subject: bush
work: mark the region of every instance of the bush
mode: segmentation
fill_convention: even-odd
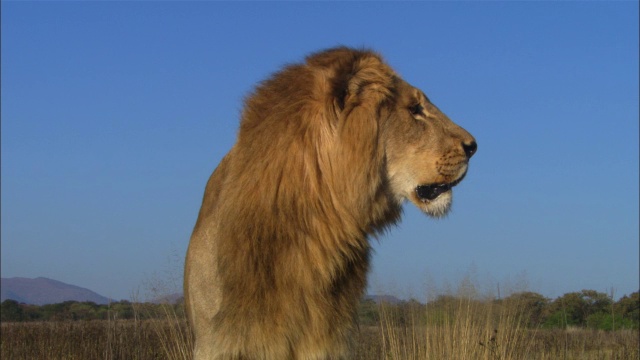
[[[9,322],[24,321],[24,313],[22,308],[18,302],[14,300],[5,300],[0,306],[0,318],[2,322]]]

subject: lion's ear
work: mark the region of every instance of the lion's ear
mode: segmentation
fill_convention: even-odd
[[[393,86],[394,73],[379,57],[372,54],[366,54],[366,55],[356,59],[347,67],[338,72],[334,82],[333,94],[336,107],[341,111],[347,108],[365,104],[370,105],[376,105],[382,100],[391,95]]]

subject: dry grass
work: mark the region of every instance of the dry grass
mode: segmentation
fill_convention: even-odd
[[[627,330],[610,332],[578,329],[560,330],[534,330],[524,328],[522,319],[524,315],[517,305],[467,299],[450,299],[436,304],[431,303],[425,307],[417,303],[401,306],[380,304],[380,323],[376,326],[362,326],[354,342],[354,359],[397,359],[401,360],[422,359],[488,360],[531,359],[629,360],[639,358],[639,330]],[[152,359],[189,359],[191,355],[192,337],[184,320],[173,306],[167,305],[164,320],[123,320],[25,323],[3,323],[1,327],[1,359],[111,359],[143,360]]]
[[[418,306],[414,308],[400,309],[381,305],[381,336],[384,345],[383,354],[392,359],[523,359],[522,354],[526,354],[529,345],[518,314],[490,304],[471,300],[452,299],[436,305],[428,305],[426,310]]]
[[[359,359],[390,359],[413,360],[423,359],[488,360],[516,360],[537,359],[541,360],[574,359],[587,360],[640,359],[640,342],[638,330],[604,331],[581,329],[558,330],[529,329],[524,326],[527,315],[522,307],[516,303],[505,304],[499,302],[452,298],[434,305],[400,307],[381,304],[381,324],[376,328],[379,336],[374,340],[380,343],[377,353],[359,357]]]
[[[184,315],[184,308],[183,304],[178,305],[162,304],[159,311],[157,305],[146,309],[143,303],[139,310],[147,313],[160,311],[160,313],[150,314],[150,317],[162,319],[163,320],[155,320],[156,323],[152,327],[156,336],[160,343],[166,359],[191,359],[192,355],[192,350],[194,345],[193,336]]]
[[[152,321],[116,320],[110,321],[99,320],[87,322],[81,321],[22,323],[3,323],[1,327],[1,359],[23,360],[40,359],[80,360],[91,359],[168,359],[162,348],[160,339],[156,335],[154,328],[159,326],[164,328],[164,324]]]

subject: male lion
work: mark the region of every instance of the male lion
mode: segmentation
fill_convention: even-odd
[[[261,84],[246,100],[237,141],[210,177],[188,250],[185,271],[185,294],[188,317],[195,334],[195,359],[343,359],[348,357],[349,341],[359,300],[365,288],[371,250],[368,237],[399,221],[402,203],[406,198],[430,216],[441,217],[447,213],[452,199],[451,189],[466,175],[469,160],[477,148],[473,137],[438,110],[420,90],[408,84],[374,52],[340,47],[309,55],[304,63],[288,66]]]

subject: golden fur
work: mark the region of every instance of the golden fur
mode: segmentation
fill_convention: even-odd
[[[189,320],[196,336],[195,359],[348,359],[349,341],[359,300],[365,288],[370,256],[368,237],[399,220],[402,202],[407,199],[428,214],[437,217],[446,214],[451,201],[450,187],[462,179],[476,147],[472,136],[453,123],[432,104],[424,94],[401,79],[376,53],[341,47],[313,54],[302,64],[288,66],[261,84],[246,100],[237,141],[209,179],[198,219],[190,242],[185,269],[185,294]]]

